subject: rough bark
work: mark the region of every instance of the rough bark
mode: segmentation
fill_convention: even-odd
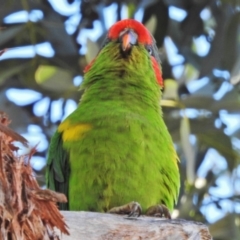
[[[70,236],[62,235],[62,240],[135,240],[144,239],[159,240],[209,240],[212,238],[207,227],[201,223],[188,221],[180,219],[172,220],[148,217],[142,216],[136,219],[129,219],[124,216],[109,214],[90,212],[75,212],[61,211],[62,215],[65,217],[67,225],[69,226]]]

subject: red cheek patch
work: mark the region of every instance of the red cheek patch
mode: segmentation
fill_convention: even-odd
[[[84,73],[88,72],[92,66],[96,58],[95,58],[84,68],[83,73]]]
[[[156,78],[158,83],[162,88],[164,85],[162,75],[162,73],[160,67],[158,63],[154,57],[151,57],[153,68],[155,72]]]

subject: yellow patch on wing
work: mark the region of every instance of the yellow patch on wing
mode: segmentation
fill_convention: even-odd
[[[92,125],[91,124],[81,123],[77,124],[73,124],[68,120],[66,120],[59,125],[58,130],[60,132],[62,132],[62,137],[64,142],[67,141],[76,141],[81,139],[85,133],[92,129]]]

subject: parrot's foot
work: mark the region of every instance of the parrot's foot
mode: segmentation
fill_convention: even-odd
[[[147,209],[146,214],[148,216],[160,217],[160,218],[164,217],[170,219],[171,219],[171,215],[169,210],[166,206],[162,204],[160,204],[152,206]]]
[[[141,205],[137,202],[132,201],[132,202],[129,203],[121,206],[115,207],[109,210],[108,213],[121,214],[128,214],[128,217],[139,217],[141,215],[142,211]]]

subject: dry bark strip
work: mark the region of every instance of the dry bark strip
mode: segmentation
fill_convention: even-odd
[[[5,113],[0,112],[0,240],[56,240],[60,239],[53,229],[56,227],[63,233],[68,234],[67,226],[62,216],[57,207],[56,202],[66,202],[67,200],[63,194],[57,193],[50,190],[44,190],[39,187],[30,164],[30,160],[36,149],[32,149],[29,154],[19,156],[17,153],[18,148],[14,145],[14,141],[20,141],[23,145],[28,146],[27,140],[20,135],[9,128],[8,127],[10,121]]]

